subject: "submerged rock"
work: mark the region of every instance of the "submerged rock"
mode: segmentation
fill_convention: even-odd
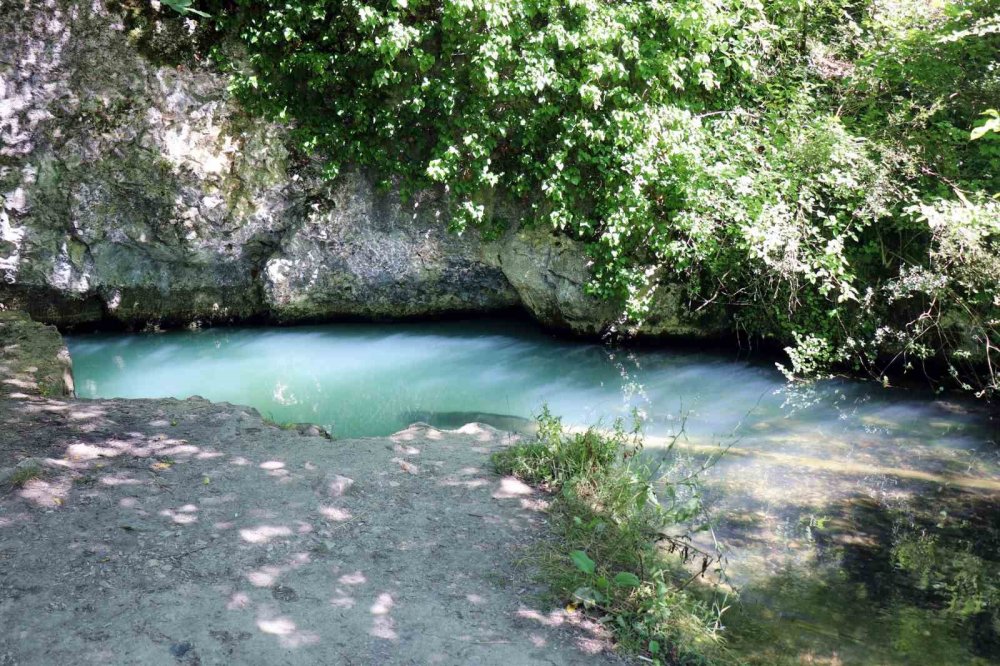
[[[500,430],[525,434],[532,434],[537,431],[537,423],[532,419],[512,415],[467,411],[442,412],[420,411],[410,411],[401,414],[401,420],[410,423],[410,427],[421,426],[451,430],[458,429],[467,424],[474,423],[480,423],[488,425]]]

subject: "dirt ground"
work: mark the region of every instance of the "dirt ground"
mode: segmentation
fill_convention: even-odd
[[[27,339],[13,340],[0,334],[0,474],[5,478],[0,497],[0,664],[620,664],[599,627],[574,615],[542,608],[524,555],[546,534],[544,498],[514,479],[497,477],[488,467],[488,453],[510,442],[510,435],[476,423],[448,432],[420,424],[389,437],[333,442],[320,434],[271,426],[249,408],[201,400],[83,401],[54,396],[34,378],[59,375],[58,366],[47,368]]]

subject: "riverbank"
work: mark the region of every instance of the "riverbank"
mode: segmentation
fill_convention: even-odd
[[[618,663],[603,632],[572,615],[535,606],[530,572],[515,565],[529,547],[547,536],[544,498],[517,481],[491,473],[488,456],[510,442],[510,435],[476,423],[451,432],[417,424],[390,437],[330,441],[318,429],[277,427],[249,408],[203,400],[75,400],[66,384],[68,360],[56,331],[6,312],[0,326],[0,468],[12,470],[0,494],[0,663],[188,663],[422,663],[544,664]]]

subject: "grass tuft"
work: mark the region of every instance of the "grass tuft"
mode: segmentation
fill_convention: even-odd
[[[20,487],[33,479],[40,478],[45,471],[40,467],[32,465],[30,466],[21,466],[17,467],[7,480],[8,484],[13,487]]]
[[[687,522],[701,508],[690,500],[661,503],[659,496],[677,499],[681,494],[657,477],[657,471],[640,455],[643,443],[638,425],[627,431],[620,419],[608,433],[592,427],[585,432],[569,433],[546,406],[538,418],[539,430],[535,440],[518,444],[494,454],[492,461],[496,470],[547,490],[553,495],[550,511],[557,539],[544,546],[540,559],[542,576],[560,603],[585,610],[612,631],[619,646],[656,664],[732,664],[722,641],[719,606],[686,585],[691,581],[690,571],[684,568],[685,562],[703,557],[702,574],[711,560],[681,540],[665,536],[666,528]],[[667,551],[679,551],[676,544],[683,543],[683,557]]]

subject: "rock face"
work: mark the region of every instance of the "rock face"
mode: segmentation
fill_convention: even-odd
[[[34,322],[22,313],[14,311],[0,311],[0,400],[10,396],[33,394],[48,397],[73,397],[74,385],[70,355],[58,331],[53,327]]]
[[[107,316],[127,321],[251,315],[261,309],[259,290],[254,288],[252,269],[261,245],[282,226],[287,157],[279,140],[263,126],[236,126],[236,116],[224,97],[222,82],[212,73],[151,65],[130,43],[122,20],[98,3],[44,0],[40,2],[6,3],[0,11],[0,51],[8,56],[0,66],[0,182],[5,198],[0,218],[0,277],[5,285],[5,298],[46,320],[64,323],[91,321]]]
[[[0,304],[26,310],[39,320],[62,325],[116,321],[132,326],[260,319],[291,321],[342,318],[393,318],[488,312],[523,306],[544,324],[584,334],[601,332],[617,319],[617,308],[584,295],[587,267],[581,246],[540,231],[511,232],[504,240],[484,244],[476,233],[449,234],[440,192],[424,192],[404,204],[395,192],[377,190],[366,175],[351,172],[331,184],[318,177],[315,165],[288,152],[281,127],[248,117],[228,98],[225,76],[183,54],[183,44],[197,38],[195,23],[147,8],[117,9],[101,0],[24,0],[0,4]],[[686,319],[685,305],[669,309],[646,333],[716,333]]]
[[[524,229],[510,234],[499,246],[499,253],[495,260],[516,290],[523,305],[541,322],[550,327],[588,336],[600,335],[613,328],[625,333],[622,324],[622,308],[616,304],[587,294],[585,288],[590,276],[587,258],[583,244],[543,229]],[[653,295],[651,309],[639,329],[629,332],[648,337],[672,336],[701,337],[723,336],[728,330],[728,321],[719,309],[707,309],[703,312],[693,311],[683,289],[675,284],[659,288]]]
[[[270,313],[281,321],[348,315],[381,318],[426,316],[457,312],[484,312],[517,306],[519,298],[498,265],[489,265],[483,258],[484,247],[475,233],[459,235],[449,232],[443,218],[440,198],[433,192],[423,192],[404,204],[397,194],[376,192],[367,178],[355,173],[342,176],[320,203],[310,207],[284,233],[278,250],[266,262],[262,278],[263,296]]]

